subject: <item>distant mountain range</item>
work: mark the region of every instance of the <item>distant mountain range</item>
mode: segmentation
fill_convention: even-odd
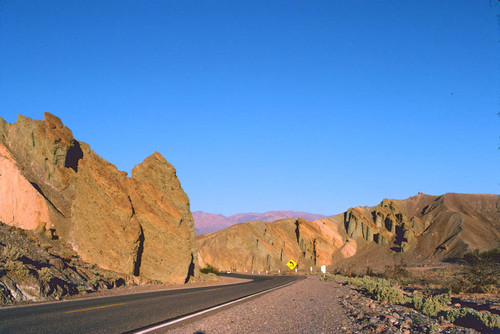
[[[193,212],[194,221],[196,234],[199,235],[215,232],[236,224],[253,221],[258,221],[271,222],[282,219],[291,218],[295,219],[300,218],[311,221],[326,217],[325,215],[308,213],[306,212],[280,210],[282,211],[270,211],[263,213],[241,213],[232,215],[227,217],[221,214],[216,214],[199,211]]]

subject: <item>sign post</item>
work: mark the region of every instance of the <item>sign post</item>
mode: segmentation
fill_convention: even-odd
[[[290,259],[288,263],[287,264],[287,265],[290,269],[290,271],[294,269],[297,265],[297,263],[291,259]],[[297,270],[296,271],[297,273]]]

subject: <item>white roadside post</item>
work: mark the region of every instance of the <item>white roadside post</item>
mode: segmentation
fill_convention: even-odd
[[[326,265],[322,265],[321,268],[321,272],[324,274],[326,274]]]
[[[313,267],[310,267],[310,271],[312,274],[313,268]]]

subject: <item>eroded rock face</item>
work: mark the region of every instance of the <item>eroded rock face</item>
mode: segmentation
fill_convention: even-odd
[[[42,228],[51,231],[53,238],[60,238],[71,245],[83,259],[106,269],[168,282],[184,283],[193,273],[193,257],[196,253],[194,241],[194,227],[188,198],[181,187],[174,169],[157,151],[134,168],[132,179],[93,152],[88,145],[74,139],[71,131],[55,116],[45,113],[43,122],[20,116],[15,124],[9,124],[0,118],[0,220],[7,224],[31,230]]]
[[[197,237],[198,255],[198,263],[202,267],[208,264],[224,270],[229,269],[241,272],[262,271],[289,271],[285,264],[291,259],[299,263],[300,268],[318,267],[322,265],[331,265],[334,253],[343,246],[346,239],[345,231],[341,230],[336,218],[325,218],[312,222],[300,219],[285,219],[270,223],[264,222],[251,222],[235,225],[221,231]]]
[[[447,194],[440,196],[432,196],[420,194],[405,200],[394,200],[384,199],[378,206],[350,208],[343,214],[310,222],[302,219],[277,221],[273,223],[253,222],[237,225],[218,232],[197,237],[199,252],[199,266],[207,264],[223,269],[236,269],[240,271],[287,270],[286,265],[289,259],[294,259],[302,269],[317,268],[322,265],[328,266],[332,269],[339,266],[382,267],[393,263],[395,257],[402,257],[409,263],[417,263],[425,261],[453,260],[474,249],[487,250],[497,247],[500,243],[500,195]]]

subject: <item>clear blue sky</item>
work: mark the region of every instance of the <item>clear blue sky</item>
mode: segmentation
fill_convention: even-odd
[[[497,0],[411,1],[167,1],[65,1],[0,0],[0,116],[11,123],[20,114],[42,120],[45,110],[60,117],[78,140],[89,143],[97,153],[127,172],[156,150],[175,166],[182,184],[191,200],[191,209],[224,214],[285,209],[336,215],[351,206],[376,204],[383,198],[406,198],[420,191],[436,195],[451,192],[500,194],[500,119],[499,22],[500,6]]]

